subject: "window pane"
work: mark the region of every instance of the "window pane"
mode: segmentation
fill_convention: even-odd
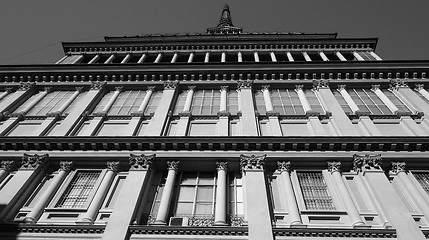
[[[39,126],[43,123],[42,122],[41,120],[26,120],[19,122],[15,127],[8,135],[9,136],[34,136],[34,134],[38,127]]]
[[[196,180],[197,174],[196,172],[191,173],[189,172],[183,172],[182,174],[181,183],[179,184],[185,184],[189,185],[190,184],[194,185],[196,184]]]
[[[189,134],[189,136],[216,136],[217,134],[217,124],[215,123],[200,123],[202,122],[195,123],[191,122]]]
[[[199,186],[197,190],[197,201],[213,201],[213,187],[211,186]]]
[[[189,201],[193,202],[194,200],[195,191],[195,187],[193,186],[181,186],[180,188],[178,201]]]
[[[214,183],[214,177],[213,173],[205,172],[199,174],[199,185],[213,185]]]
[[[281,123],[281,128],[283,136],[311,136],[311,132],[310,131],[307,123]]]
[[[424,190],[428,195],[429,193],[429,173],[413,173],[413,174]]]
[[[193,203],[191,202],[178,202],[177,205],[176,211],[176,215],[187,215],[192,214]]]
[[[212,203],[197,203],[196,206],[195,214],[202,214],[206,215],[211,214],[213,213],[212,206],[213,206]]]
[[[111,121],[107,121],[103,123],[103,124],[97,135],[98,136],[123,136],[127,133],[126,130],[128,123],[126,122],[119,122]]]
[[[256,109],[260,115],[266,115],[266,110],[264,98],[263,93],[261,91],[257,91],[256,93],[255,91],[254,97],[255,105]],[[242,103],[245,104],[247,103]]]
[[[94,112],[101,112],[107,104],[114,94],[114,91],[112,91],[110,92],[103,96],[103,97],[96,107],[93,111]]]
[[[56,207],[61,208],[80,208],[84,206],[89,197],[91,192],[94,187],[97,180],[100,174],[100,171],[80,171],[75,174],[73,179],[70,183],[66,190],[61,197],[59,201],[56,205]]]

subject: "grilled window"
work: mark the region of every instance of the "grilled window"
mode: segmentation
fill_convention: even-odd
[[[413,173],[413,174],[424,190],[428,195],[429,193],[429,173]]]
[[[328,192],[327,186],[324,180],[321,172],[298,172],[297,174],[301,189],[304,200],[305,205],[307,210],[335,210],[332,199]]]
[[[78,171],[75,175],[67,188],[56,205],[55,207],[60,208],[80,208],[84,207],[91,193],[100,174],[100,171]]]

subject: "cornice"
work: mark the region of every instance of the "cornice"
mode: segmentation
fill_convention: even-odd
[[[239,236],[248,236],[248,228],[242,227],[221,227],[223,228],[215,227],[173,227],[167,226],[169,227],[155,226],[129,226],[129,230],[131,234],[140,234],[163,235],[216,235]]]
[[[325,237],[330,238],[330,237],[353,238],[397,238],[396,229],[339,229],[317,228],[304,228],[300,229],[286,228],[274,228],[273,230],[274,236],[278,237],[282,236],[305,237],[310,237],[308,238],[317,237]]]
[[[60,233],[69,234],[101,234],[104,232],[105,226],[99,225],[44,225],[12,224],[0,224],[0,232],[19,233],[57,233],[62,234]]]

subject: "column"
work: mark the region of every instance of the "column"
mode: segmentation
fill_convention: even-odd
[[[72,56],[66,55],[65,56],[61,58],[61,59],[56,62],[55,63],[55,64],[59,64],[67,58]]]
[[[326,56],[324,52],[320,51],[319,54],[323,61],[329,61],[328,57]]]
[[[294,62],[294,60],[292,54],[290,52],[286,52],[287,57],[289,62]]]
[[[355,51],[352,53],[355,58],[359,61],[366,61]]]
[[[194,91],[195,91],[195,86],[188,86],[188,90],[187,95],[184,106],[183,112],[181,114],[180,112],[180,117],[179,121],[177,125],[176,136],[186,136],[190,119],[191,113],[191,109]]]
[[[264,98],[264,101],[266,109],[267,112],[271,112],[273,111],[273,107],[269,90],[270,85],[263,85],[261,90],[263,94]]]
[[[329,87],[329,80],[314,80],[313,85],[315,93],[317,94],[324,108],[332,113],[332,117],[330,121],[332,121],[333,125],[339,130],[339,136],[355,136],[359,135],[359,134],[342,108],[336,99]]]
[[[294,85],[296,86],[295,90],[297,93],[299,99],[303,107],[304,111],[306,114],[312,111],[311,107],[307,99],[306,98],[305,94],[303,90],[303,85]]]
[[[242,114],[240,118],[240,124],[242,128],[242,132],[243,136],[258,136],[257,123],[255,113],[255,108],[253,102],[253,94],[252,89],[253,81],[249,80],[241,80],[237,82],[239,94],[240,109]]]
[[[269,122],[269,126],[271,130],[272,135],[275,136],[281,136],[282,134],[278,117],[278,113],[273,111],[273,105],[271,100],[271,96],[269,90],[270,85],[263,85],[261,91],[263,92],[264,100],[265,105]]]
[[[279,170],[281,174],[281,178],[283,182],[285,193],[287,209],[288,209],[288,214],[290,222],[290,225],[301,225],[302,221],[300,215],[298,206],[296,201],[296,197],[293,188],[292,183],[290,177],[290,162],[283,161],[281,162],[278,161],[277,163],[278,167],[278,171]]]
[[[264,167],[266,159],[266,155],[259,156],[251,155],[253,156],[240,155],[240,165],[243,175],[246,187],[247,212],[248,228],[249,233],[247,238],[250,240],[273,240],[272,226],[266,187],[265,182]]]
[[[164,90],[156,111],[154,115],[146,128],[145,133],[144,131],[144,136],[161,136],[163,130],[168,118],[168,114],[170,107],[171,103],[172,103],[175,91],[179,82],[177,81],[164,81]]]
[[[0,191],[0,207],[1,205],[5,206],[0,213],[0,219],[5,219],[7,220],[12,217],[27,198],[28,197],[26,193],[31,194],[33,190],[37,187],[38,182],[38,178],[42,178],[44,176],[41,173],[45,166],[48,160],[48,154],[41,155],[33,154],[35,155],[24,154],[22,159],[21,166],[14,176]]]
[[[371,51],[369,52],[377,61],[381,61],[382,60],[375,52]]]
[[[227,53],[223,52],[221,54],[221,62],[224,62],[222,63],[226,62],[226,54]]]
[[[387,97],[383,92],[379,89],[380,85],[372,85],[372,89],[371,89],[383,102],[393,113],[397,113],[399,110]]]
[[[177,52],[175,53],[174,54],[172,58],[171,63],[175,63],[177,61],[178,53]]]
[[[83,223],[92,224],[96,219],[99,210],[105,198],[114,179],[116,175],[119,171],[119,167],[120,163],[118,162],[107,162],[107,171],[102,180],[98,189],[87,210],[87,212],[81,215],[76,223]]]
[[[240,52],[237,53],[238,62],[243,62],[242,57],[242,53]]]
[[[89,64],[93,64],[97,62],[100,57],[100,55],[98,54],[94,56],[88,63]]]
[[[259,58],[258,52],[254,52],[254,60],[255,62],[259,62],[260,61]]]
[[[174,183],[178,169],[179,165],[179,161],[169,161],[167,162],[168,168],[168,172],[166,182],[163,190],[161,199],[158,212],[156,218],[154,225],[166,225],[168,220],[167,220],[169,209],[174,187]]]
[[[302,52],[302,54],[304,57],[306,61],[312,61],[312,60],[308,54],[307,52]]]
[[[158,53],[158,54],[154,62],[155,63],[159,63],[161,60],[163,56],[163,54],[162,53]]]
[[[77,87],[76,86],[75,91],[71,97],[58,109],[56,113],[58,113],[60,116],[70,105],[78,96],[83,91],[83,87]]]
[[[366,184],[374,196],[375,200],[379,202],[381,209],[385,214],[387,219],[393,226],[396,230],[398,236],[398,240],[406,240],[410,239],[417,240],[424,240],[425,237],[411,215],[400,197],[395,190],[381,167],[382,163],[381,155],[355,155],[353,157],[353,162],[354,170],[360,172]]]
[[[194,54],[192,51],[190,54],[187,62],[189,63],[193,62]]]
[[[142,55],[137,62],[138,63],[140,64],[144,62],[146,58],[147,54],[146,56],[146,53],[142,54]]]
[[[82,116],[92,103],[93,105],[95,101],[100,94],[104,93],[105,82],[95,82],[92,83],[89,91],[85,95],[73,109],[66,117],[61,123],[60,127],[54,128],[49,134],[49,136],[65,136],[69,134],[78,123],[81,120]],[[79,91],[78,87],[76,90]]]
[[[416,185],[416,183],[412,181],[411,180],[412,176],[408,174],[407,175],[406,164],[405,162],[392,162],[391,165],[392,163],[391,175],[397,174],[396,175],[397,177],[401,183],[405,186],[405,191],[409,192],[409,196],[413,198],[417,204],[422,213],[424,214],[426,218],[429,218],[429,211],[427,197],[428,197],[426,193],[421,193],[418,188],[420,187],[420,185]]]
[[[113,210],[105,229],[101,240],[123,240],[127,239],[129,225],[133,222],[133,218],[138,210],[144,187],[148,185],[148,177],[153,161],[155,161],[155,155],[138,155],[130,154],[130,160],[129,162],[131,166],[127,178],[126,178]]]
[[[190,111],[192,102],[193,96],[195,89],[196,86],[188,86],[188,88],[186,100],[184,106],[183,112],[188,112]]]
[[[347,61],[347,59],[338,51],[335,53],[337,57],[338,57],[340,61]]]
[[[204,63],[208,63],[209,62],[210,52],[206,52],[205,57]]]
[[[128,53],[121,62],[121,64],[124,64],[128,62],[131,57],[131,55],[132,54]]]
[[[43,92],[35,99],[30,103],[22,110],[14,115],[25,115],[29,111],[40,101],[50,92],[51,92],[51,87],[45,87]]]
[[[217,178],[216,197],[215,212],[215,216],[214,225],[219,226],[223,226],[227,225],[226,221],[227,207],[227,188],[228,190],[227,181],[227,162],[216,162],[217,170]]]
[[[274,52],[270,52],[270,54],[272,62],[277,62],[277,60]]]
[[[34,88],[35,84],[33,83],[22,83],[20,87],[16,92],[13,92],[13,88],[6,88],[4,92],[8,94],[6,95],[11,95],[6,99],[2,99],[2,101],[0,101],[0,113],[4,114],[3,113],[8,110],[18,101],[22,99],[25,95],[33,93]]]
[[[110,64],[115,58],[115,54],[113,54],[103,63],[106,64]]]
[[[12,88],[8,87],[10,88],[5,88],[5,92],[3,92],[0,96],[0,100],[1,100],[7,96],[8,95],[9,95],[12,90]]]
[[[228,136],[229,134],[229,113],[227,109],[227,98],[228,86],[221,86],[220,92],[221,92],[220,106],[220,110],[218,114],[219,119],[218,128],[218,136]]]
[[[352,226],[361,226],[366,224],[363,222],[357,209],[349,192],[348,191],[341,174],[340,172],[341,170],[341,162],[328,162],[328,170],[332,175],[334,181],[340,193],[348,215],[350,219]]]
[[[5,160],[0,162],[0,183],[4,180],[14,167],[15,166],[15,162],[13,161],[9,161]]]
[[[155,86],[148,86],[145,97],[144,98],[137,111],[133,113],[132,112],[132,117],[128,124],[128,125],[125,131],[128,131],[122,135],[126,136],[132,136],[137,130],[141,122],[141,118],[144,116],[144,112],[149,102],[152,95],[155,90]]]
[[[355,112],[360,110],[345,88],[347,86],[345,85],[338,85],[338,90],[353,112],[353,113],[357,113]]]
[[[63,181],[72,168],[73,163],[70,161],[61,161],[60,163],[60,167],[57,174],[56,174],[51,183],[37,202],[33,207],[30,213],[25,217],[24,222],[24,223],[28,223],[32,224],[36,223],[42,214],[45,208],[51,200],[61,185]]]

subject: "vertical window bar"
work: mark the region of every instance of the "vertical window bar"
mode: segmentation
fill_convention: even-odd
[[[429,193],[429,173],[413,173],[413,174],[424,190],[428,195]]]
[[[93,188],[100,174],[100,171],[80,171],[75,174],[73,179],[68,187],[61,197],[56,206],[56,207],[61,208],[82,208],[85,204],[89,197],[89,195]]]
[[[321,172],[298,172],[297,174],[301,189],[304,200],[305,205],[308,210],[335,210],[332,199],[328,192],[326,184],[324,180]]]

